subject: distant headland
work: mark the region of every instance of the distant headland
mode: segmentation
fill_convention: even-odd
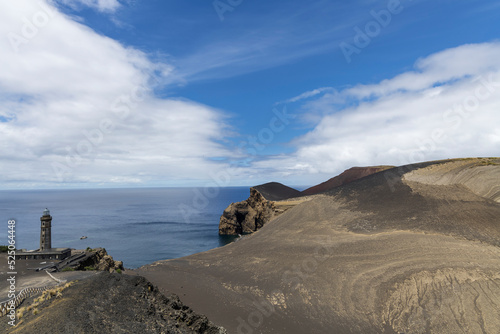
[[[302,191],[300,191],[276,182],[272,182],[256,186],[250,189],[250,196],[247,200],[229,205],[222,214],[219,225],[219,235],[235,235],[252,233],[263,227],[267,223],[294,206],[310,199],[308,196],[319,194],[347,184],[362,178],[394,167],[395,166],[374,166],[372,167],[353,167],[334,177],[322,183]]]

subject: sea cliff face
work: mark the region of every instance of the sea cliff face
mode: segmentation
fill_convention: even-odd
[[[251,233],[255,232],[274,217],[276,209],[274,202],[267,200],[256,188],[250,188],[250,196],[247,200],[230,204],[224,211],[220,219],[219,228],[219,235],[233,235]]]
[[[85,252],[85,256],[74,263],[67,265],[76,270],[86,270],[86,268],[92,268],[95,270],[104,271],[108,271],[111,273],[115,272],[118,270],[124,270],[123,263],[122,261],[115,261],[107,252],[104,248],[98,248],[94,249],[90,249]]]

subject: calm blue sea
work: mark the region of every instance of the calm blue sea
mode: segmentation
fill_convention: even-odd
[[[218,236],[218,225],[220,216],[225,208],[232,202],[242,201],[249,196],[249,187],[232,187],[219,189],[189,188],[88,189],[68,190],[28,190],[0,191],[0,238],[0,244],[7,244],[8,219],[16,219],[16,248],[39,249],[40,219],[45,208],[49,208],[52,218],[52,246],[81,249],[99,247],[103,247],[117,260],[123,260],[126,268],[135,268],[158,260],[177,258],[212,249],[226,244],[233,239]],[[88,236],[82,241],[80,236]]]

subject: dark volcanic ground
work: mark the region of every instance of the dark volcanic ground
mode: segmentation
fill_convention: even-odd
[[[62,291],[62,297],[56,297],[44,302],[37,307],[38,311],[35,316],[32,311],[25,311],[17,327],[11,328],[7,323],[7,318],[3,318],[0,327],[0,331],[10,333],[43,334],[104,333],[162,333],[181,334],[190,333],[225,334],[225,330],[210,323],[206,317],[196,314],[181,302],[176,295],[163,296],[152,284],[142,277],[102,272],[80,281]],[[33,297],[24,302],[21,306],[29,306],[33,301]]]
[[[253,187],[263,195],[265,199],[272,201],[278,201],[289,198],[302,196],[301,192],[297,190],[276,182],[272,182],[264,184]]]
[[[309,188],[301,192],[302,195],[313,195],[325,192],[334,188],[345,185],[354,181],[362,178],[394,167],[395,166],[374,166],[372,167],[353,167],[345,171],[339,175],[332,178],[322,183]]]

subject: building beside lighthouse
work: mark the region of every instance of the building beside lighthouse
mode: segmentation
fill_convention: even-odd
[[[22,260],[25,259],[34,259],[57,260],[63,260],[71,255],[71,248],[52,248],[52,238],[51,234],[52,222],[52,216],[50,215],[50,211],[46,208],[43,212],[42,216],[40,219],[41,228],[40,226],[40,248],[36,250],[28,251],[23,249],[20,251],[16,252],[16,259]]]

